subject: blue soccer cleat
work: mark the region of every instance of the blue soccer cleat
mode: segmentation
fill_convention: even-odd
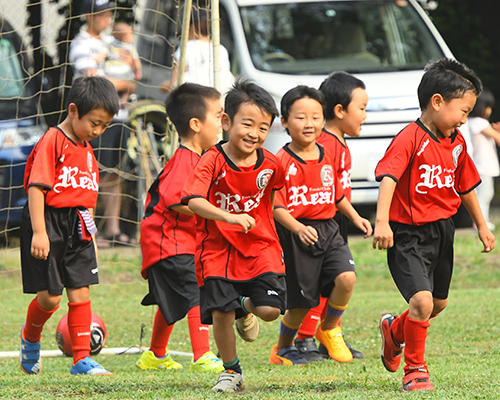
[[[99,375],[112,376],[113,374],[105,369],[104,367],[89,357],[85,357],[85,358],[81,360],[71,367],[71,374],[75,375],[79,374],[88,375]]]
[[[34,343],[30,342],[24,338],[23,330],[25,325],[25,323],[22,328],[20,333],[21,341],[19,356],[19,362],[22,370],[27,374],[39,374],[42,368],[42,362],[40,354],[40,347],[41,349],[40,340]]]

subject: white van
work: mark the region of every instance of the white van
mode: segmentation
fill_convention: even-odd
[[[374,169],[395,134],[420,115],[417,94],[417,87],[423,73],[423,68],[429,60],[454,56],[424,11],[415,0],[219,0],[221,24],[221,43],[228,49],[234,74],[248,77],[269,91],[278,104],[283,94],[296,85],[303,84],[318,88],[331,71],[340,70],[352,73],[365,82],[369,98],[367,119],[359,138],[346,139],[352,154],[352,202],[359,205],[376,203],[378,186],[374,178]],[[141,42],[138,51],[152,49],[153,64],[166,63],[170,54],[161,54],[160,48],[173,40],[171,31],[174,27],[165,16],[174,10],[169,1],[161,2],[164,9],[156,11],[157,4],[145,17],[145,24],[154,24],[156,41],[149,46]],[[290,139],[277,119],[270,132],[264,146],[275,153]],[[142,41],[151,38],[151,34],[141,35]],[[164,35],[168,40],[159,40],[159,35]],[[158,17],[163,17],[162,23],[158,24]],[[165,73],[156,75],[165,79]]]

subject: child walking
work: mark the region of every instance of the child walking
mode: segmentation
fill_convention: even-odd
[[[220,372],[224,369],[221,361],[210,351],[209,340],[209,327],[200,322],[199,289],[196,279],[194,258],[196,230],[196,222],[193,212],[185,205],[181,205],[181,191],[186,180],[200,159],[202,152],[214,145],[221,130],[221,119],[222,109],[220,101],[220,94],[216,89],[187,82],[170,93],[166,101],[167,113],[174,124],[180,137],[180,146],[150,188],[146,200],[145,215],[141,223],[142,277],[148,279],[149,293],[141,302],[145,306],[155,304],[159,305],[154,322],[150,349],[144,352],[136,364],[138,368],[146,370],[157,369],[180,369],[182,365],[174,361],[167,350],[168,342],[175,323],[187,315],[193,355],[189,370],[196,371]]]
[[[103,134],[120,107],[116,90],[110,81],[101,77],[76,78],[68,95],[67,117],[59,126],[51,128],[44,134],[29,156],[25,171],[24,186],[28,194],[28,200],[22,211],[21,228],[21,262],[24,293],[37,293],[28,308],[26,322],[21,330],[20,363],[21,369],[28,374],[38,374],[42,368],[40,353],[40,340],[44,325],[58,308],[64,287],[69,300],[68,325],[74,359],[70,374],[113,375],[89,357],[90,347],[91,310],[89,286],[98,283],[98,270],[93,236],[97,231],[92,215],[97,199],[99,175],[97,162],[88,141]]]
[[[316,337],[327,349],[330,357],[339,362],[350,362],[353,357],[345,343],[339,323],[354,290],[355,278],[354,262],[347,244],[340,234],[338,225],[334,220],[337,209],[346,215],[367,237],[372,234],[371,222],[360,217],[345,196],[333,159],[316,141],[322,131],[324,120],[324,96],[320,91],[306,86],[299,86],[285,93],[281,102],[282,123],[293,140],[279,151],[277,157],[285,169],[285,186],[277,193],[274,215],[280,240],[285,256],[287,291],[287,310],[281,321],[279,339],[271,353],[270,364],[295,365],[308,363],[293,344],[293,340],[304,318],[311,308],[318,307],[320,296],[329,299],[326,313],[316,332]]]
[[[465,123],[482,89],[481,80],[465,65],[450,59],[442,59],[429,63],[418,88],[421,117],[404,128],[394,139],[376,168],[375,175],[380,183],[373,248],[387,249],[387,258],[392,277],[405,300],[409,303],[409,309],[398,317],[387,314],[381,318],[380,325],[382,340],[382,363],[389,372],[396,372],[400,364],[403,347],[405,364],[402,390],[434,390],[424,356],[429,320],[437,316],[446,307],[453,266],[454,225],[451,218],[463,202],[477,226],[479,238],[484,247],[483,252],[490,252],[495,247],[495,238],[488,228],[480,209],[475,190],[480,183],[480,177],[467,151],[465,140],[458,128]]]
[[[492,112],[495,100],[492,92],[488,90],[484,90],[479,96],[473,110],[471,111],[469,121],[469,127],[473,148],[473,160],[479,173],[481,179],[481,183],[476,190],[479,203],[481,210],[490,230],[495,230],[495,226],[490,220],[489,215],[491,202],[494,196],[494,177],[500,176],[500,168],[498,159],[497,146],[500,146],[500,133],[497,129],[500,127],[499,123],[491,125],[488,120]]]
[[[229,141],[217,144],[205,154],[184,186],[182,199],[197,216],[196,270],[200,293],[201,319],[203,323],[212,323],[214,336],[225,369],[212,389],[217,392],[233,392],[239,390],[243,382],[243,375],[237,354],[233,324],[246,321],[248,315],[257,316],[266,321],[275,320],[284,311],[285,281],[285,269],[282,253],[272,215],[274,192],[282,187],[284,181],[283,170],[275,156],[261,147],[265,140],[277,111],[274,101],[268,92],[250,81],[239,80],[227,94],[222,122],[223,129],[229,133]],[[239,333],[256,333],[255,329],[245,330],[251,324],[241,324],[244,329],[237,328]]]
[[[325,124],[317,142],[322,145],[331,154],[334,164],[334,168],[342,186],[346,199],[351,203],[351,168],[352,164],[350,151],[345,140],[345,135],[352,137],[359,137],[361,128],[365,121],[368,98],[364,83],[353,75],[341,71],[332,73],[319,87],[325,98]],[[294,342],[301,355],[309,361],[322,361],[324,357],[329,359],[328,350],[321,344],[317,347],[314,338],[319,320],[323,320],[327,309],[327,298],[320,297],[320,305],[311,309],[300,326],[297,337]],[[343,239],[348,243],[348,224],[347,217],[341,213],[336,213],[334,219],[338,224],[340,233]],[[363,353],[354,349],[346,340],[346,344],[354,358],[364,358]]]

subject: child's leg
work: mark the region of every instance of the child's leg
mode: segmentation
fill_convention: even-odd
[[[213,324],[213,332],[215,341],[226,370],[232,370],[242,375],[242,372],[237,355],[235,334],[233,329],[233,325],[235,321],[235,315],[234,311],[226,312],[215,310],[212,312]]]
[[[308,338],[313,338],[316,332],[318,322],[322,320],[323,311],[326,315],[327,304],[328,300],[327,298],[320,297],[320,304],[316,307],[310,310],[304,319],[298,331],[297,338],[301,340]]]
[[[293,346],[293,340],[304,318],[310,310],[308,309],[291,309],[286,311],[282,319],[280,326],[280,332],[277,349],[278,351],[285,347],[289,347]]]
[[[26,323],[23,330],[23,334],[25,339],[32,343],[38,342],[40,340],[42,331],[45,323],[58,308],[62,295],[52,295],[47,292],[49,291],[38,292],[37,296],[29,305],[27,314]]]
[[[68,288],[67,293],[69,301],[68,306],[68,327],[72,345],[73,357],[73,364],[75,364],[79,361],[90,355],[90,329],[92,316],[91,311],[91,306],[89,296],[89,287],[83,287],[81,288]]]
[[[322,329],[327,330],[334,329],[339,325],[340,319],[344,312],[352,295],[354,288],[356,278],[355,273],[351,271],[347,271],[338,275],[335,279],[335,285],[329,298],[327,309],[324,321],[322,323]]]
[[[263,320],[267,322],[273,321],[277,319],[281,312],[279,308],[270,306],[255,306],[253,302],[250,297],[245,297],[242,302],[243,308],[247,311],[254,314]]]
[[[196,361],[206,353],[210,351],[209,338],[209,329],[208,325],[202,324],[200,318],[200,306],[195,306],[188,311],[188,322],[192,348],[193,354],[193,360]]]
[[[150,347],[150,349],[158,359],[159,358],[165,357],[167,350],[166,350],[171,333],[173,329],[174,325],[168,325],[160,309],[158,307],[155,317]]]

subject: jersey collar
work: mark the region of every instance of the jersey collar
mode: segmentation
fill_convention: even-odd
[[[347,147],[346,144],[342,143],[340,139],[334,134],[330,132],[324,128],[323,127],[322,132],[325,132],[323,133],[327,134],[333,137],[334,138],[345,148]]]
[[[295,153],[289,148],[289,143],[287,143],[283,148],[285,152],[287,152],[291,157],[295,159],[299,162],[306,165],[306,161],[304,160]],[[316,143],[319,153],[318,163],[319,163],[323,160],[324,156],[324,150],[323,146],[322,146],[317,143]]]
[[[220,142],[215,145],[215,146],[219,152],[223,155],[227,163],[230,168],[237,171],[241,171],[227,155],[224,151],[222,147],[223,144],[227,142],[228,141],[220,141]],[[262,164],[264,160],[264,153],[262,149],[263,148],[256,149],[257,153],[257,161],[253,169],[255,170],[259,168]]]
[[[440,143],[440,139],[433,134],[422,122],[419,117],[416,121],[416,124],[427,133],[435,141],[439,143]],[[449,139],[451,139],[451,143],[453,143],[459,133],[458,129],[455,129],[455,132],[451,135]],[[444,140],[446,139],[441,139]]]

